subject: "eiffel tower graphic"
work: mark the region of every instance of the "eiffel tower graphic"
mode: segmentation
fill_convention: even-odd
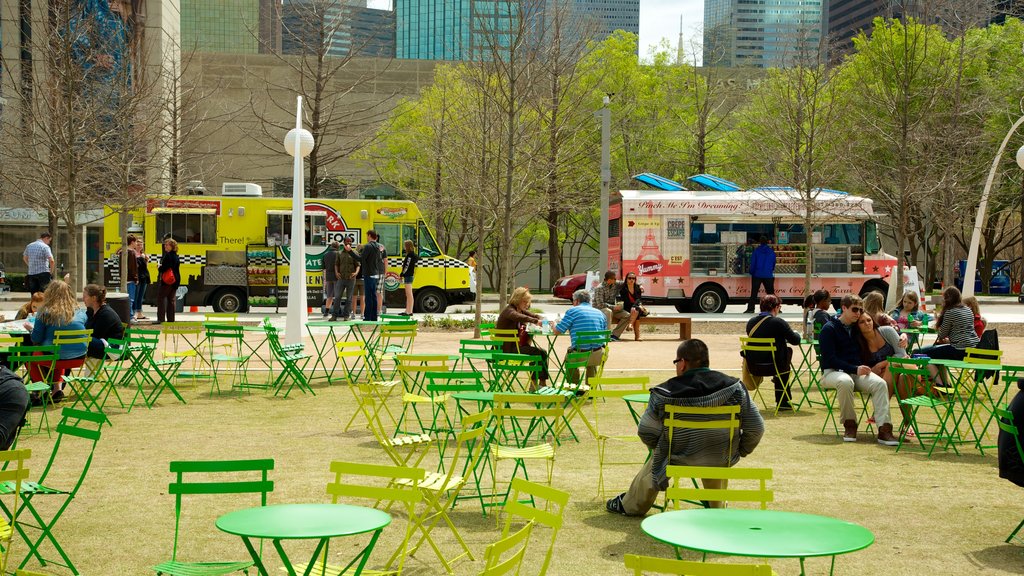
[[[662,253],[655,234],[656,229],[648,229],[648,230],[636,260],[639,275],[655,275],[660,272],[667,262]],[[648,213],[648,217],[653,219],[653,208],[649,206]],[[658,278],[653,278],[651,282],[658,283]]]

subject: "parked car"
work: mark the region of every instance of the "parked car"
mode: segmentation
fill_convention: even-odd
[[[584,287],[587,277],[586,273],[582,273],[559,278],[552,288],[552,293],[555,297],[565,299],[571,301],[573,292]]]

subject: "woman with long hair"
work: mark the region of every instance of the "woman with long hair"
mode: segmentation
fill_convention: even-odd
[[[518,287],[512,291],[507,307],[499,314],[494,328],[504,330],[514,329],[518,331],[518,342],[504,342],[502,352],[539,356],[542,368],[538,378],[539,382],[533,382],[533,389],[545,387],[548,379],[547,362],[548,352],[534,345],[531,337],[526,328],[526,324],[542,325],[542,317],[530,311],[532,296],[527,287]]]
[[[124,339],[124,327],[119,316],[106,302],[106,288],[95,284],[85,285],[82,298],[85,305],[87,317],[84,328],[92,330],[92,339],[88,346],[87,356],[96,359],[103,359],[109,339]]]
[[[66,330],[85,330],[85,314],[79,314],[76,297],[70,286],[62,280],[52,280],[44,292],[44,301],[36,315],[34,323],[26,322],[25,327],[31,331],[31,339],[34,345],[53,345],[56,332]],[[63,399],[62,384],[62,377],[67,370],[82,366],[85,359],[87,348],[86,344],[70,344],[61,346],[58,352],[59,359],[50,378],[52,385],[52,402],[59,402]],[[32,363],[30,367],[30,375],[33,381],[45,381],[47,375],[43,374],[43,369],[50,367],[44,363]]]
[[[404,257],[402,263],[401,277],[404,285],[405,297],[405,309],[404,316],[412,316],[414,303],[413,292],[413,288],[414,274],[419,258],[412,240],[404,240]]]
[[[15,317],[15,320],[24,320],[34,316],[44,301],[44,292],[36,292],[31,295],[30,300],[20,307]]]
[[[633,329],[637,318],[648,315],[646,309],[642,304],[641,299],[643,295],[643,289],[641,285],[637,283],[637,275],[633,272],[627,273],[620,292],[619,297],[623,304],[623,310],[629,314],[627,331]],[[640,340],[639,331],[639,326],[634,333],[635,340]]]
[[[867,294],[863,299],[864,313],[870,316],[873,323],[877,326],[895,326],[895,322],[890,316],[885,313],[884,306],[884,297],[880,292],[872,291]]]
[[[180,260],[178,254],[178,243],[172,238],[166,238],[163,243],[164,251],[158,270],[157,317],[157,324],[167,321],[173,322],[175,318],[175,302],[176,292],[181,283],[180,266]]]
[[[895,393],[895,386],[899,386],[900,398],[908,398],[910,394],[910,382],[896,382],[889,368],[888,357],[907,358],[906,344],[902,341],[900,336],[892,326],[879,326],[875,324],[869,314],[862,314],[854,331],[854,339],[858,342],[861,352],[863,365],[870,367],[872,371],[883,379],[887,384],[890,397]],[[907,426],[909,422],[909,411],[906,406],[899,404],[903,415],[903,426]]]
[[[933,359],[963,360],[966,354],[966,348],[977,346],[980,340],[975,330],[974,323],[974,315],[970,308],[964,305],[961,298],[961,293],[955,286],[949,286],[943,290],[943,307],[937,316],[936,326],[938,333],[934,346],[921,348],[917,353],[924,354]],[[942,383],[937,366],[928,365],[937,385],[941,387]]]

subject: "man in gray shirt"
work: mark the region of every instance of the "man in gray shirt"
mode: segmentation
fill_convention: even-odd
[[[332,241],[323,256],[322,261],[323,289],[324,303],[322,308],[323,316],[327,316],[332,309],[333,302],[336,296],[336,284],[338,279],[335,272],[339,245],[338,241]]]

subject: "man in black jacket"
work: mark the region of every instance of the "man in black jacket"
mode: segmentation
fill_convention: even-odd
[[[21,378],[5,367],[0,367],[0,450],[8,450],[14,442],[23,423],[29,402],[29,395]]]
[[[773,338],[775,345],[775,353],[752,351],[746,353],[745,357],[751,374],[755,376],[771,377],[775,385],[775,399],[779,410],[792,410],[791,402],[792,398],[789,385],[793,352],[789,345],[799,345],[802,337],[793,330],[787,322],[778,316],[782,306],[781,300],[775,295],[767,294],[760,301],[761,312],[749,320],[746,326],[746,334],[753,338]]]
[[[998,456],[999,476],[1019,486],[1024,487],[1024,462],[1016,441],[1012,434],[1000,430],[998,436]],[[1019,390],[1007,408],[1013,417],[1013,423],[1018,429],[1018,434],[1024,434],[1024,378],[1016,382]]]
[[[823,373],[822,383],[824,387],[837,389],[836,399],[844,426],[843,442],[857,442],[857,423],[853,395],[854,390],[869,395],[873,407],[873,416],[878,429],[877,440],[879,444],[896,447],[899,443],[892,430],[887,383],[862,362],[860,346],[852,331],[857,329],[856,325],[863,311],[863,303],[857,295],[847,294],[842,299],[842,313],[828,322],[822,329],[819,336],[820,362]]]

